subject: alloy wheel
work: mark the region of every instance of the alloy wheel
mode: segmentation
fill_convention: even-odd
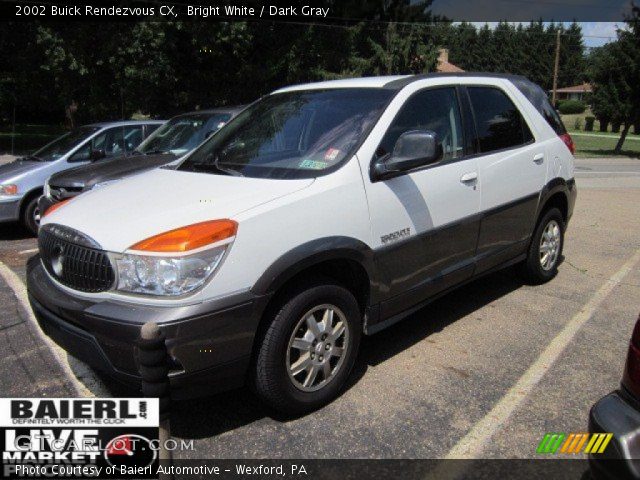
[[[288,376],[296,388],[308,392],[316,391],[324,387],[335,378],[343,365],[349,343],[349,327],[344,313],[334,305],[324,304],[315,307],[302,316],[292,333],[287,348],[286,365]]]
[[[550,220],[544,229],[540,240],[539,253],[540,263],[543,270],[548,271],[554,267],[557,261],[559,255],[561,244],[561,232],[559,224],[556,220]]]

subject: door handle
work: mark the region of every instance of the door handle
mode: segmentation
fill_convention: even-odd
[[[463,174],[460,178],[460,182],[465,184],[469,184],[473,183],[477,180],[478,176],[477,172],[470,172]]]
[[[542,153],[538,153],[540,154],[535,155],[533,159],[533,162],[537,164],[542,164],[544,161],[544,154]]]

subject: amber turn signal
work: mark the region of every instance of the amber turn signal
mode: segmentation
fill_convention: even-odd
[[[62,201],[53,205],[46,209],[46,210],[43,215],[43,217],[48,215],[52,213],[60,208],[70,201],[72,199],[69,199]]]
[[[128,249],[132,250],[159,252],[183,252],[193,250],[235,236],[237,229],[237,222],[226,219],[199,223],[186,226],[163,233],[143,240],[133,245]]]

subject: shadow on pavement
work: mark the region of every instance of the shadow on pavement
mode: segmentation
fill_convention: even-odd
[[[363,337],[357,361],[345,391],[354,386],[365,375],[369,365],[375,366],[396,355],[460,319],[521,287],[523,284],[512,268],[482,278],[458,289],[435,301],[379,334],[368,337]],[[204,438],[213,436],[242,427],[266,417],[283,422],[296,419],[278,414],[262,404],[246,387],[245,388],[209,397],[175,403],[172,410],[171,423],[172,435],[182,438]]]
[[[34,238],[34,235],[30,232],[18,222],[13,222],[7,223],[0,224],[0,240],[20,240],[25,239]]]

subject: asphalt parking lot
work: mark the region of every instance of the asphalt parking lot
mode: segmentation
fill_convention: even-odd
[[[544,286],[524,286],[512,270],[503,271],[465,286],[410,316],[404,321],[363,341],[359,359],[348,390],[336,401],[319,411],[300,418],[283,418],[261,406],[247,390],[240,390],[204,399],[176,404],[172,417],[172,436],[194,440],[195,450],[180,453],[177,457],[206,458],[435,458],[452,457],[531,458],[545,432],[585,432],[590,405],[619,385],[629,336],[640,309],[640,159],[591,159],[577,161],[578,202],[567,234],[563,260],[558,277]],[[89,368],[47,343],[23,305],[25,262],[35,251],[36,241],[14,224],[0,226],[0,366],[0,390],[4,396],[58,396],[122,394]]]

